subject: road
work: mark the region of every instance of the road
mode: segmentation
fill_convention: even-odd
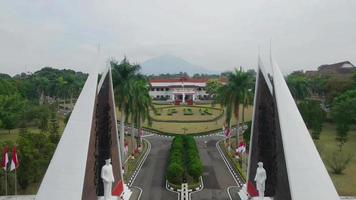
[[[140,200],[165,200],[176,199],[178,198],[177,194],[166,190],[165,183],[165,170],[169,153],[170,146],[172,138],[167,138],[155,135],[153,136],[145,137],[151,144],[151,150],[149,154],[138,175],[132,185],[139,187],[143,190]]]
[[[228,200],[230,199],[227,192],[227,188],[230,186],[235,186],[236,184],[232,176],[228,170],[218,151],[216,147],[216,143],[221,139],[221,137],[213,136],[208,136],[203,138],[199,138],[196,140],[198,145],[199,149],[200,156],[203,162],[204,168],[203,176],[204,188],[202,191],[192,194],[192,200],[206,200],[215,199]],[[204,144],[204,141],[207,141],[207,145]]]
[[[148,156],[133,184],[135,186],[139,187],[143,190],[141,200],[174,200],[178,198],[177,194],[166,190],[165,183],[165,169],[167,162],[171,142],[172,138],[168,138],[160,136],[154,135],[145,138],[151,143],[151,151]],[[192,199],[194,200],[201,199],[199,200],[212,199],[221,199],[223,200],[230,199],[227,192],[227,188],[230,186],[235,186],[236,184],[230,173],[227,169],[216,147],[216,142],[222,137],[214,136],[206,136],[208,137],[196,138],[201,158],[203,162],[204,168],[203,176],[204,188],[203,190],[192,194]],[[203,142],[207,140],[207,145]]]

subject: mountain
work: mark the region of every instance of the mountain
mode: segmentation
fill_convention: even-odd
[[[173,74],[174,73],[185,72],[189,74],[190,75],[192,75],[196,73],[207,73],[205,74],[219,73],[217,72],[211,71],[202,67],[192,64],[185,60],[181,58],[171,55],[163,55],[158,57],[152,58],[142,63],[141,62],[142,72],[145,74],[154,74],[156,75],[164,73],[169,73]]]

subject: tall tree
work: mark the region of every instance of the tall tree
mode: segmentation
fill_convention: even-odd
[[[245,111],[246,107],[247,107],[253,104],[254,95],[253,91],[255,90],[251,89],[253,87],[251,84],[250,88],[250,89],[247,90],[245,95],[243,95],[244,99],[243,98],[242,111],[242,123],[246,122],[245,121]],[[250,82],[251,83],[252,85],[252,82]]]
[[[322,125],[325,117],[325,113],[322,109],[321,106],[321,102],[314,100],[304,100],[299,102],[298,107],[305,122],[308,128],[311,129],[311,133],[312,137],[314,140],[318,140],[320,138],[320,134],[322,129]]]
[[[229,127],[231,127],[231,119],[233,113],[237,121],[237,129],[236,133],[237,137],[237,143],[241,139],[239,138],[240,132],[240,104],[242,104],[248,93],[251,88],[251,77],[247,73],[240,70],[235,69],[235,71],[227,74],[228,82],[219,89],[216,96],[216,102],[220,103],[220,105],[226,109],[226,121]]]
[[[149,95],[149,90],[150,86],[148,81],[141,75],[139,74],[130,80],[130,85],[131,89],[129,95],[129,103],[127,107],[127,113],[129,113],[131,120],[132,127],[131,131],[132,150],[134,151],[136,149],[135,134],[135,130],[133,127],[135,127],[139,134],[141,133],[142,125],[147,119],[149,125],[151,125],[152,121],[150,114],[150,109],[154,109],[151,98]]]
[[[135,119],[135,123],[137,127],[139,134],[141,134],[142,129],[142,125],[146,120],[147,122],[150,127],[152,123],[152,119],[150,115],[150,110],[156,111],[152,103],[152,99],[149,94],[150,86],[148,80],[147,80],[142,76],[138,76],[133,86],[133,95],[135,100],[133,101],[134,103],[135,104],[131,105],[135,107],[135,113],[134,111]],[[140,140],[141,145],[142,145],[142,141]]]
[[[17,94],[13,94],[15,95],[0,95],[0,120],[2,121],[2,125],[6,130],[7,128],[9,132],[10,134],[10,132],[12,128],[13,130],[23,117],[24,115],[25,100],[19,95]]]
[[[356,120],[356,90],[350,90],[335,98],[332,105],[331,115],[333,119],[334,122],[336,122],[337,128],[337,134],[336,139],[339,143],[340,152],[345,143],[347,142],[348,137],[348,133],[350,125]]]
[[[124,159],[125,157],[123,153],[125,152],[124,149],[124,142],[125,120],[125,116],[126,114],[130,90],[130,79],[131,79],[137,74],[141,67],[138,65],[134,65],[129,62],[126,57],[120,62],[120,63],[114,60],[110,60],[110,64],[112,71],[113,84],[115,95],[115,100],[117,105],[119,105],[119,109],[121,113],[120,126],[120,145],[122,154],[121,158]]]
[[[293,96],[296,101],[301,100],[303,100],[308,94],[308,86],[309,82],[307,78],[305,76],[296,74],[292,74],[288,76],[286,81],[291,92]]]
[[[53,144],[57,144],[58,143],[60,138],[59,131],[59,125],[56,112],[52,110],[49,122],[49,134],[50,134],[49,138]]]
[[[209,95],[210,96],[211,96],[217,93],[219,89],[222,85],[218,79],[211,79],[207,81],[206,86],[206,91]]]
[[[332,104],[334,99],[335,98],[341,95],[345,92],[349,90],[353,89],[353,84],[351,79],[342,78],[338,77],[332,77],[328,78],[326,83],[325,85],[326,95],[325,93],[326,98],[326,102],[329,104]]]

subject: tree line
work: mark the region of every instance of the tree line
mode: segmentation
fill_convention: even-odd
[[[22,73],[12,77],[6,74],[0,74],[0,127],[11,131],[11,129],[30,126],[33,127],[37,127],[44,131],[48,129],[47,122],[52,111],[54,112],[58,110],[59,105],[68,102],[69,104],[73,104],[73,100],[78,96],[84,84],[87,77],[87,74],[80,72],[76,72],[72,70],[62,70],[46,67],[31,74]],[[49,105],[54,105],[58,108],[51,109]]]
[[[88,74],[71,70],[62,70],[46,67],[33,73],[22,73],[12,77],[6,74],[0,74],[0,130],[6,129],[6,132],[0,131],[0,137],[4,137],[5,134],[10,135],[11,140],[0,140],[0,150],[6,146],[13,147],[16,143],[18,151],[18,158],[21,162],[17,172],[18,185],[20,186],[20,194],[26,192],[29,186],[33,184],[37,185],[42,178],[47,168],[61,135],[60,128],[61,121],[65,121],[70,117],[68,113],[61,112],[60,105],[65,103],[72,104],[79,94]],[[8,174],[10,195],[13,190],[14,186],[13,181],[13,174]],[[3,183],[4,172],[1,169],[1,182],[0,193],[5,195],[5,187]]]

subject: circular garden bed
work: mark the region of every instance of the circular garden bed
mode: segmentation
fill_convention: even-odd
[[[153,121],[162,122],[168,122],[185,123],[208,122],[214,121],[222,117],[224,112],[223,109],[211,107],[201,106],[167,106],[165,107],[158,107],[155,112],[153,111],[150,113],[153,119]]]

